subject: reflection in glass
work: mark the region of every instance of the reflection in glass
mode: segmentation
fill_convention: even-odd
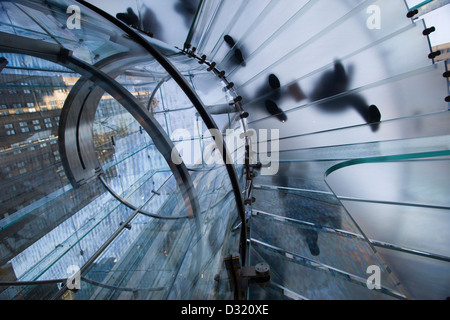
[[[78,1],[3,1],[0,7],[0,271],[0,280],[27,281],[66,279],[68,266],[80,266],[82,287],[76,292],[67,289],[61,280],[44,284],[0,287],[0,299],[232,299],[234,281],[223,261],[249,246],[248,266],[267,261],[271,269],[271,284],[250,287],[247,298],[266,299],[441,299],[450,295],[447,284],[449,256],[446,229],[449,204],[446,196],[449,147],[447,62],[430,59],[429,37],[424,30],[428,25],[419,16],[407,18],[409,9],[403,0],[350,1],[298,0],[198,0],[88,1],[111,16],[100,15]],[[217,127],[220,135],[231,131],[238,136],[248,130],[279,130],[279,171],[265,176],[258,165],[246,166],[244,144],[229,144],[233,167],[218,159],[215,135],[206,128]],[[381,289],[367,289],[368,266],[380,266]],[[81,29],[69,28],[67,6],[81,6]],[[381,29],[368,24],[374,6],[382,13]],[[250,229],[242,229],[239,214],[244,206]],[[231,184],[230,168],[236,173],[240,189]],[[173,150],[185,162],[176,165],[170,156]],[[155,49],[162,56],[152,56],[146,49]],[[182,91],[181,79],[189,85]],[[243,194],[243,203],[235,202]],[[440,282],[431,277],[440,274]]]

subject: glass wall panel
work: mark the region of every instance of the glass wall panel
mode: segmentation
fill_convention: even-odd
[[[4,45],[9,51],[26,52],[40,58],[18,58],[18,54],[4,53],[9,64],[3,73],[5,88],[28,90],[43,86],[52,90],[33,98],[29,101],[14,101],[11,110],[23,110],[17,103],[28,103],[24,112],[5,111],[5,116],[35,112],[39,117],[26,124],[21,117],[18,123],[5,123],[5,136],[17,136],[14,131],[24,127],[36,134],[25,143],[35,146],[36,141],[56,146],[53,155],[58,165],[61,161],[59,150],[75,149],[70,143],[62,148],[59,133],[65,133],[65,143],[71,139],[65,127],[58,131],[53,118],[60,117],[60,108],[65,107],[64,126],[72,121],[70,111],[80,108],[74,142],[81,160],[99,162],[100,180],[92,178],[83,186],[72,186],[64,172],[74,170],[71,158],[67,165],[57,167],[56,173],[60,172],[59,186],[36,195],[36,202],[24,204],[25,213],[5,212],[2,233],[9,246],[5,247],[4,261],[10,263],[19,282],[67,279],[68,266],[80,266],[83,288],[77,295],[55,284],[47,295],[65,299],[122,299],[199,298],[231,295],[228,288],[214,288],[216,273],[223,273],[223,256],[228,253],[231,225],[237,218],[233,189],[223,163],[214,163],[207,169],[202,154],[217,152],[206,148],[215,142],[190,101],[168,74],[148,53],[120,29],[82,5],[81,28],[66,28],[68,2],[58,1],[51,7],[38,3],[8,4],[1,14],[6,20],[8,12],[16,17],[13,23],[22,33],[9,29],[17,41],[17,47]],[[181,141],[192,142],[200,152],[194,152],[194,160],[182,181],[167,153],[175,129],[185,129],[190,136]],[[38,208],[52,221],[35,235],[26,229],[26,241],[14,237],[18,227],[35,215],[39,218]],[[214,91],[197,81],[196,87],[207,100],[216,102],[220,95],[224,103],[228,102],[221,81],[211,73],[204,72],[218,85]],[[3,291],[6,298],[39,298],[41,286],[36,290],[32,287]],[[194,60],[181,54],[172,58],[182,71],[198,69],[199,64]],[[12,151],[15,161],[26,145],[20,141],[10,141],[2,147],[5,154]],[[220,128],[236,128],[228,113],[216,116]],[[170,5],[182,16],[197,5],[174,2]],[[169,55],[176,51],[143,34],[150,42]],[[74,52],[65,59],[61,58],[61,47]],[[58,114],[43,117],[43,107]],[[148,15],[142,7],[130,5],[140,14]],[[57,101],[45,98],[57,90]],[[142,120],[141,115],[152,121],[153,130],[149,130],[149,123]],[[194,74],[186,73],[186,78],[192,86]],[[23,172],[29,166],[25,163],[19,165]],[[45,48],[41,40],[53,43]],[[11,202],[11,209],[23,209]],[[38,133],[45,124],[46,134]],[[19,82],[24,74],[28,82]],[[11,168],[5,174],[13,177]],[[182,23],[190,27],[188,19]],[[57,61],[58,65],[44,60]],[[186,192],[191,194],[188,203]],[[32,167],[42,174],[42,169]]]
[[[403,279],[408,289],[415,298],[441,299],[449,292],[446,285],[436,288],[436,278],[445,279],[450,259],[448,248],[449,240],[445,231],[449,228],[448,214],[449,204],[446,192],[449,188],[447,179],[449,167],[447,157],[445,158],[413,159],[406,161],[388,162],[382,162],[364,163],[342,167],[327,177],[327,182],[350,214],[377,249],[385,261],[396,268],[399,279]],[[405,267],[405,262],[418,267]]]
[[[0,286],[0,299],[135,299],[233,299],[235,280],[223,259],[239,256],[242,267],[265,262],[271,267],[271,284],[250,287],[247,299],[389,299],[421,298],[440,299],[449,296],[446,284],[439,285],[438,276],[445,281],[449,260],[447,226],[449,134],[447,63],[432,53],[429,19],[423,19],[432,6],[442,7],[441,1],[414,3],[401,0],[352,0],[347,2],[316,0],[198,0],[81,2],[59,0],[51,1],[3,1],[0,6],[0,260],[0,281],[29,281],[30,285]],[[370,267],[380,268],[381,287],[371,291],[367,283]],[[80,269],[81,289],[72,291],[67,280],[73,267]],[[413,17],[408,13],[414,5],[419,12]],[[222,140],[226,141],[226,153],[220,149]],[[249,156],[256,152],[258,162]]]

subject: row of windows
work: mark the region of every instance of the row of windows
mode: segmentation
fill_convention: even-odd
[[[11,147],[15,148],[13,150],[13,154],[16,155],[21,154],[23,150],[24,151],[33,151],[37,148],[36,147],[44,148],[48,146],[48,144],[47,142],[43,142],[38,145],[40,146],[32,145],[28,146],[24,148],[18,148],[20,144],[19,143],[11,145]],[[59,140],[55,139],[51,139],[49,143],[51,145],[57,144]],[[54,136],[49,136],[52,138],[54,138]],[[45,158],[45,153],[44,156]]]
[[[19,174],[23,174],[27,172],[26,163],[25,161],[21,161],[16,164],[16,166],[19,172]],[[1,170],[3,174],[5,174],[7,178],[11,178],[14,176],[12,172],[13,168],[10,167],[12,166],[6,166]],[[51,161],[48,156],[46,153],[47,157],[43,158],[41,165],[43,164],[47,164],[51,163]],[[59,166],[56,171],[57,172],[58,172],[60,176],[64,176],[64,170],[62,166]],[[59,151],[52,152],[53,153],[55,161],[60,161]]]
[[[36,119],[32,120],[32,122],[33,125],[38,125],[40,124],[40,120],[39,119]],[[13,129],[13,124],[6,124],[4,125],[5,129]],[[28,126],[28,123],[26,122],[19,122],[19,126],[22,127]],[[51,123],[51,118],[44,118],[44,123]],[[58,122],[59,122],[60,118],[61,117],[57,116],[53,119]]]
[[[6,130],[6,134],[8,135],[12,135],[16,134],[13,124],[5,124],[4,126]],[[30,132],[27,122],[19,122],[20,130],[22,133],[26,133]],[[39,119],[34,119],[36,120],[32,120],[32,124],[35,131],[37,131],[42,130],[42,126]],[[44,118],[44,124],[47,129],[53,128],[53,124],[51,122],[51,118]],[[57,127],[59,124],[60,117],[58,116],[53,118],[56,122]]]
[[[43,94],[52,95],[56,92],[61,93],[67,93],[70,91],[67,89],[63,89],[49,90],[33,89],[34,92],[40,94],[45,93]],[[25,89],[21,90],[15,89],[10,89],[6,91],[6,92],[10,94],[22,94],[22,93],[26,94],[30,94],[33,92],[29,89]],[[0,91],[0,94],[4,94],[5,93],[4,91]]]
[[[27,105],[23,105],[20,103],[16,103],[12,104],[12,108],[15,109],[24,108],[22,107],[32,108],[36,106],[34,102],[29,102],[25,104]],[[53,100],[49,102],[50,107],[58,106],[57,105],[57,101]],[[8,109],[8,106],[5,104],[1,104],[0,107],[0,109]],[[65,102],[66,101],[62,100],[61,99],[60,103],[62,106]],[[47,108],[49,107],[47,106],[46,106]],[[42,107],[44,107],[43,105]]]
[[[60,158],[59,151],[57,150],[55,151],[53,151],[53,155],[56,160],[60,160]],[[26,164],[26,162],[25,161],[21,161],[17,163],[16,164],[17,168],[21,168],[25,166]],[[43,155],[43,159],[47,159],[49,158],[49,154],[47,153]],[[4,170],[7,172],[9,172],[11,169],[8,165]]]
[[[5,110],[0,110],[0,116],[7,116],[12,114],[16,114],[16,115],[20,114],[29,113],[34,113],[39,111],[39,110],[33,107],[34,108],[22,109],[14,109],[14,112],[12,112]],[[48,106],[47,105],[46,110],[41,107],[41,111],[54,110],[58,110],[58,106]]]
[[[35,103],[31,102],[27,102],[29,103],[26,103],[26,107],[31,108],[31,107],[35,107]],[[17,103],[12,105],[13,108],[21,108],[23,107],[21,103]],[[8,107],[7,105],[3,104],[1,106],[0,104],[0,109],[7,109]]]
[[[29,128],[27,127],[23,127],[20,129],[22,133],[26,133],[30,132]],[[15,130],[7,130],[6,133],[8,135],[12,135],[16,134]],[[34,130],[37,131],[38,131],[42,130],[42,126],[38,125],[39,126],[34,126]],[[54,126],[50,123],[46,124],[45,123],[45,128],[49,129],[53,127]]]
[[[58,101],[60,106],[64,106],[65,100],[52,100],[45,104],[46,103],[37,104],[33,102],[21,103],[14,103],[11,105],[4,104],[0,104],[0,110],[4,110],[9,108],[11,109],[15,109],[15,114],[22,114],[27,111],[22,110],[22,108],[28,108],[28,112],[37,112],[36,106],[37,107],[49,110],[54,110],[58,109]],[[117,101],[113,100],[106,100],[107,102],[105,104],[105,100],[101,100],[98,111],[100,112],[101,117],[103,113],[106,116],[110,115],[110,113],[115,114],[118,112],[117,107],[121,105]],[[8,112],[4,111],[0,111],[0,115],[8,115]],[[108,108],[110,110],[104,110]]]

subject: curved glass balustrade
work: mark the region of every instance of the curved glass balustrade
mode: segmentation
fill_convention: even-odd
[[[442,1],[362,0],[343,1],[305,0],[275,0],[131,1],[2,1],[0,9],[0,91],[1,178],[0,247],[0,299],[147,300],[222,299],[444,299],[449,296],[448,203],[446,198],[449,148],[449,88],[446,52],[437,51],[426,13],[443,6]],[[270,267],[270,281],[257,285],[247,279],[245,271],[263,261]],[[371,270],[379,270],[378,283],[371,282]]]
[[[13,16],[8,30],[2,30],[2,50],[9,65],[1,72],[6,87],[30,91],[36,102],[36,93],[46,90],[32,108],[24,110],[34,119],[26,122],[16,106],[8,106],[6,117],[28,124],[37,123],[27,136],[16,134],[20,141],[4,146],[4,154],[16,154],[37,143],[53,145],[54,158],[31,165],[33,154],[28,152],[23,172],[11,172],[9,179],[13,185],[32,177],[35,184],[29,187],[30,199],[17,204],[20,194],[4,195],[3,201],[11,207],[4,212],[2,232],[5,241],[2,262],[21,286],[14,285],[3,290],[2,297],[9,299],[32,299],[44,297],[71,299],[174,299],[232,297],[227,281],[217,281],[221,277],[228,277],[223,267],[223,257],[239,251],[240,234],[231,229],[238,219],[237,205],[232,184],[215,144],[216,137],[210,134],[197,109],[164,68],[142,47],[132,40],[134,34],[129,34],[83,6],[82,29],[68,28],[67,7],[74,3],[56,2],[51,4],[4,2],[3,17]],[[198,62],[143,34],[145,39],[177,64],[179,75],[202,95],[216,101],[220,96],[225,104],[231,96],[222,90],[225,84],[212,74],[200,69],[195,73],[186,72],[198,66]],[[228,128],[237,134],[242,133],[240,119],[231,114],[215,118],[220,139]],[[76,294],[67,289],[71,285],[60,279],[68,279],[72,265],[81,269],[81,288]],[[45,170],[58,172],[59,183],[48,182],[40,176]],[[242,176],[242,160],[233,156],[232,168],[237,176]],[[50,129],[35,135],[38,123]],[[215,91],[207,90],[212,81],[220,85]],[[202,80],[193,79],[197,72]],[[13,98],[22,97],[22,91]]]

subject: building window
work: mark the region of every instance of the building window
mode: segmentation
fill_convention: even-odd
[[[21,132],[24,133],[28,133],[29,132],[29,128],[27,127],[23,127],[25,128],[21,128]]]
[[[4,128],[5,126],[5,129],[13,129],[13,125],[11,124],[5,124]]]
[[[31,94],[31,91],[29,89],[25,89],[23,90],[25,94]]]
[[[0,109],[6,109],[7,107],[7,105],[3,104],[1,106],[0,104]]]
[[[5,134],[10,135],[15,135],[15,131],[13,130],[9,130],[5,132],[7,133]]]
[[[19,103],[15,104],[13,104],[13,108],[22,108],[22,105]]]
[[[32,124],[36,125],[41,123],[40,122],[37,118],[36,120],[34,120],[33,119]]]
[[[27,105],[27,107],[33,107],[36,105],[32,102],[28,102]]]
[[[52,124],[51,123],[47,123],[45,124],[46,128],[52,128]]]
[[[42,129],[40,125],[36,126],[34,126],[34,130],[37,131]]]
[[[51,119],[49,118],[45,118],[44,121],[44,123],[50,123],[51,121]]]
[[[22,127],[26,127],[27,126],[27,122],[19,122],[19,126]]]
[[[36,112],[36,108],[29,108],[29,112],[31,113],[32,112]]]

